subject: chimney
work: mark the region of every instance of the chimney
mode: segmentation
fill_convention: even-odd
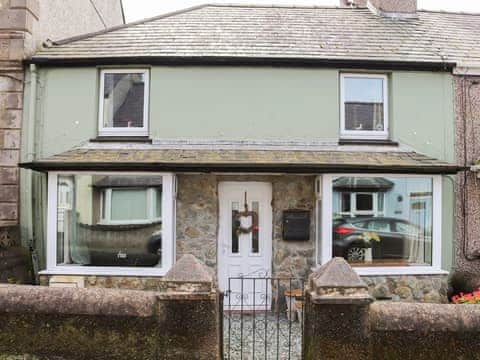
[[[367,0],[367,7],[374,13],[381,16],[392,18],[398,18],[402,19],[409,18],[413,18],[417,16],[417,0]]]

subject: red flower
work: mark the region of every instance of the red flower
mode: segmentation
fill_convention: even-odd
[[[480,288],[475,291],[471,293],[464,294],[462,292],[458,295],[453,296],[452,299],[453,303],[458,304],[480,304]]]

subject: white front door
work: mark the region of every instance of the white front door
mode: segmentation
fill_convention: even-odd
[[[272,241],[272,188],[270,183],[256,182],[220,182],[219,187],[219,221],[218,250],[218,277],[220,290],[225,291],[224,308],[231,310],[249,309],[253,310],[270,308],[271,300],[271,284],[267,277],[271,277]]]

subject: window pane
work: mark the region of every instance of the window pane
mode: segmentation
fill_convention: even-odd
[[[161,218],[162,204],[162,192],[160,188],[157,188],[155,191],[155,210],[156,208],[155,216],[157,219]]]
[[[111,207],[111,221],[148,220],[147,207],[147,189],[113,189],[110,207]]]
[[[333,248],[333,255],[343,257],[356,266],[426,266],[432,264],[432,225],[433,221],[432,198],[433,185],[431,178],[395,177],[370,177],[341,177],[333,180],[333,204],[344,195],[339,186],[344,190],[349,187],[353,190],[360,188],[367,189],[373,193],[356,193],[356,210],[370,211],[376,203],[377,211],[359,218],[341,214],[334,211],[333,219],[338,219],[332,224]],[[337,220],[343,217],[342,221]]]
[[[389,221],[386,221],[378,219],[378,220],[369,221],[367,226],[368,230],[378,231],[383,232],[391,232],[391,225]]]
[[[345,130],[372,131],[384,131],[384,108],[383,79],[367,78],[344,77],[344,94]]]
[[[371,194],[356,194],[356,210],[361,211],[372,211],[373,209],[373,195]]]
[[[58,176],[58,191],[64,194],[58,197],[57,211],[58,215],[57,224],[57,264],[62,265],[147,267],[161,266],[161,255],[162,247],[161,221],[131,224],[128,220],[144,218],[147,210],[145,203],[146,190],[120,189],[124,185],[148,186],[154,184],[161,184],[161,176],[115,176],[93,175],[75,175],[73,176]],[[115,219],[123,219],[118,223],[105,222],[102,218],[102,212],[107,219],[109,214]],[[107,194],[111,189],[111,201]],[[106,203],[102,209],[102,201]],[[107,207],[110,200],[112,205]]]
[[[254,253],[259,253],[259,202],[257,201],[253,201],[252,204],[252,211],[256,213],[257,215],[257,224],[252,224],[253,228],[251,233],[252,239],[252,245],[251,252]]]
[[[105,73],[104,78],[103,118],[103,123],[104,127],[116,128],[143,127],[144,107],[145,79],[145,73],[118,73],[114,74],[110,73]]]
[[[352,194],[348,193],[342,193],[341,208],[342,210],[340,211],[345,212],[350,212],[351,209],[350,196]]]
[[[384,194],[381,192],[379,192],[377,196],[377,209],[378,213],[383,213],[384,209]]]
[[[231,248],[231,252],[234,253],[239,253],[239,229],[241,225],[240,223],[239,212],[239,203],[237,202],[232,202],[232,231]]]

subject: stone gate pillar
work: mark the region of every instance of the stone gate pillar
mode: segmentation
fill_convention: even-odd
[[[367,286],[343,258],[335,258],[311,274],[308,280],[306,291],[305,320],[304,327],[304,359],[367,359],[369,344],[369,305],[373,300],[369,295]]]

